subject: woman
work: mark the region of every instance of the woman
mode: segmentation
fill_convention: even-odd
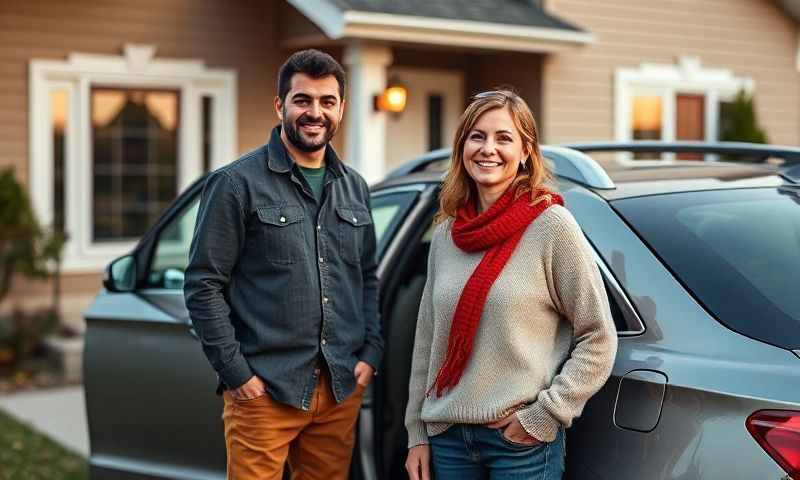
[[[436,480],[507,479],[560,479],[564,469],[564,430],[581,411],[586,401],[604,384],[610,374],[616,351],[616,334],[602,280],[581,231],[559,195],[544,186],[550,176],[539,150],[537,127],[527,104],[513,92],[501,90],[477,94],[462,116],[454,144],[452,160],[442,189],[436,228],[430,249],[428,276],[419,311],[406,416],[410,451],[405,465],[411,479],[429,479],[431,466]]]

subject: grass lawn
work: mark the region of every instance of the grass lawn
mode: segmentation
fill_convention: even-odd
[[[0,480],[86,480],[88,476],[88,470],[87,461],[79,455],[68,450],[41,434],[33,430],[27,425],[16,420],[0,410]]]

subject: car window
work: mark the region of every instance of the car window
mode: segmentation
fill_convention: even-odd
[[[162,229],[157,238],[151,265],[147,279],[147,286],[151,288],[182,289],[185,269],[188,264],[189,250],[195,225],[199,203],[199,195],[195,199],[166,225]]]
[[[188,264],[189,250],[196,221],[199,202],[199,196],[197,197],[162,229],[157,239],[153,257],[147,280],[147,288],[182,289],[185,269]],[[371,200],[372,213],[375,226],[379,255],[384,247],[395,231],[416,195],[416,191],[406,191],[384,194],[375,194]]]
[[[405,191],[390,193],[383,193],[379,191],[374,193],[371,198],[371,210],[374,224],[379,256],[380,257],[402,221],[418,193],[417,191]]]
[[[772,188],[756,188],[669,194],[619,200],[612,203],[702,305],[721,322],[737,332],[784,348],[795,349],[800,347],[800,297],[797,293],[797,280],[800,269],[800,197],[791,191]]]

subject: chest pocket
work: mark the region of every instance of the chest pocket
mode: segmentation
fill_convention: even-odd
[[[298,205],[281,205],[277,206],[265,206],[257,207],[257,213],[260,224],[260,230],[263,243],[263,249],[266,260],[275,263],[287,264],[302,261],[305,256],[305,241],[303,228],[304,212],[302,207]]]
[[[369,212],[365,207],[355,205],[351,206],[340,206],[335,208],[339,219],[339,245],[341,257],[346,261],[352,263],[359,263],[361,259],[362,251],[364,247],[364,239],[367,232],[366,227],[372,223]]]

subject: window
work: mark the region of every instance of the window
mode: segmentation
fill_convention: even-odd
[[[58,231],[64,231],[64,206],[65,202],[64,193],[64,165],[66,149],[66,134],[69,109],[68,101],[69,95],[66,89],[58,88],[50,92],[52,131],[53,182],[52,187],[53,194],[52,203],[53,214],[51,226]]]
[[[416,190],[412,191],[399,191],[383,193],[379,192],[375,193],[371,199],[371,208],[377,243],[377,253],[380,258],[399,225],[400,225],[417,194]]]
[[[93,240],[98,241],[133,239],[139,238],[177,195],[178,121],[179,92],[169,91],[96,87],[91,92],[93,170]]]
[[[164,227],[159,234],[156,244],[147,280],[147,286],[151,288],[183,289],[184,273],[189,261],[189,252],[197,216],[200,198],[198,193],[195,199]]]
[[[121,56],[71,53],[65,61],[31,60],[29,86],[31,100],[30,157],[30,190],[33,205],[42,225],[64,229],[69,238],[64,251],[63,272],[99,271],[112,259],[127,252],[170,202],[204,172],[218,167],[236,157],[236,75],[233,71],[207,68],[201,61],[155,58],[155,46],[126,45]]]
[[[718,140],[720,104],[731,100],[740,90],[753,91],[752,79],[734,77],[730,71],[703,68],[697,58],[681,57],[676,65],[644,64],[639,69],[620,69],[616,72],[615,105],[615,136],[618,141],[641,140],[698,140],[713,141]],[[639,154],[634,159],[670,160],[675,158],[703,160],[699,154]],[[634,160],[630,153],[620,153],[620,160]],[[714,160],[710,154],[706,159]]]
[[[662,134],[662,100],[660,96],[646,96],[640,95],[633,97],[632,106],[632,135],[634,140],[661,140]]]
[[[206,173],[212,169],[212,121],[212,105],[213,99],[209,96],[202,96],[202,146],[203,172]]]
[[[659,96],[638,95],[633,97],[632,102],[631,122],[632,128],[632,140],[662,140],[662,132],[663,128],[662,119],[662,98]],[[659,158],[659,153],[645,152],[639,155],[639,158]]]
[[[783,348],[792,349],[800,345],[800,298],[797,294],[797,279],[800,268],[800,198],[795,190],[776,187],[691,192],[624,199],[616,201],[614,206],[702,305],[722,323],[737,332]]]
[[[428,150],[435,150],[443,147],[442,137],[443,123],[443,114],[444,100],[442,95],[435,94],[428,96]]]

